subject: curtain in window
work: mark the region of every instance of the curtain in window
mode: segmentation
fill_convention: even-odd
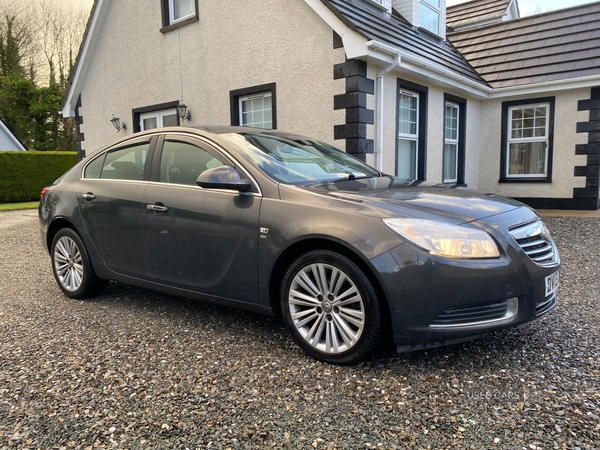
[[[398,140],[397,161],[397,176],[400,178],[410,180],[415,180],[416,178],[417,143],[417,141],[402,139]]]

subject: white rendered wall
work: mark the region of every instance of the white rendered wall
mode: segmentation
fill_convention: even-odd
[[[84,117],[81,129],[85,136],[82,146],[88,152],[132,132],[132,109],[178,100],[180,96],[179,45],[181,49],[183,100],[193,117],[188,125],[230,124],[230,104],[229,91],[276,82],[277,129],[310,135],[344,149],[345,141],[333,141],[333,126],[345,123],[345,110],[333,111],[333,96],[345,92],[345,80],[333,80],[333,65],[345,61],[344,48],[333,50],[333,31],[303,1],[275,0],[247,0],[243,2],[217,2],[199,0],[200,20],[164,34],[160,33],[161,23],[160,1],[147,2],[142,9],[138,0],[122,0],[111,4],[102,34],[83,88],[80,114]],[[113,114],[125,121],[128,129],[117,134],[109,120]]]

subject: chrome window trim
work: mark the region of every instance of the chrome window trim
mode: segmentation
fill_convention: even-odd
[[[241,169],[244,174],[250,179],[254,186],[258,191],[258,193],[246,192],[242,192],[234,191],[238,195],[250,195],[263,197],[262,191],[255,179],[245,168],[242,164],[227,151],[213,142],[203,136],[191,133],[177,132],[166,132],[162,131],[146,135],[151,139],[155,136],[180,136],[197,139],[213,148],[220,153],[224,154],[227,158],[233,162],[237,168]],[[113,179],[93,178],[88,178],[84,176],[85,171],[88,165],[102,155],[104,155],[108,152],[124,145],[128,140],[115,145],[99,153],[84,165],[80,174],[80,180],[100,180],[145,182],[154,184],[169,185],[183,186],[202,189],[209,191],[218,191],[231,192],[228,190],[206,189],[204,188],[188,185],[140,180]],[[138,136],[134,136],[131,140],[140,138]]]
[[[148,181],[147,183],[150,185],[159,185],[167,187],[180,188],[187,188],[193,190],[197,190],[209,192],[217,192],[226,193],[234,195],[240,195],[260,197],[262,198],[262,195],[259,193],[240,191],[229,189],[223,189],[203,188],[199,186],[195,186],[187,184],[183,184],[162,182]]]
[[[80,180],[87,179],[85,180],[98,179],[102,178],[88,178],[84,176],[85,171],[88,165],[102,155],[104,155],[108,152],[116,149],[122,146],[126,146],[128,142],[136,139],[140,139],[140,136],[132,136],[130,140],[120,142],[100,152],[95,156],[88,161],[83,167],[80,174]],[[147,135],[151,142],[152,137],[162,134],[160,133],[152,133]],[[113,179],[116,180],[123,180],[121,179]],[[134,179],[129,181],[135,181]],[[108,179],[103,179],[106,180]]]

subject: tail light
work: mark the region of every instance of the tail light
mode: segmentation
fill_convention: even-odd
[[[41,192],[40,195],[40,202],[42,199],[49,189],[49,187],[44,187]]]

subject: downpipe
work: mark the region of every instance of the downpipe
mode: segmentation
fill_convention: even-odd
[[[375,151],[376,159],[376,167],[379,172],[383,172],[383,129],[384,123],[383,119],[384,113],[384,79],[385,75],[395,68],[399,66],[401,61],[401,57],[399,53],[396,53],[394,57],[394,61],[376,75],[377,94],[376,99],[377,104],[376,107],[377,112],[376,131],[376,147]]]

